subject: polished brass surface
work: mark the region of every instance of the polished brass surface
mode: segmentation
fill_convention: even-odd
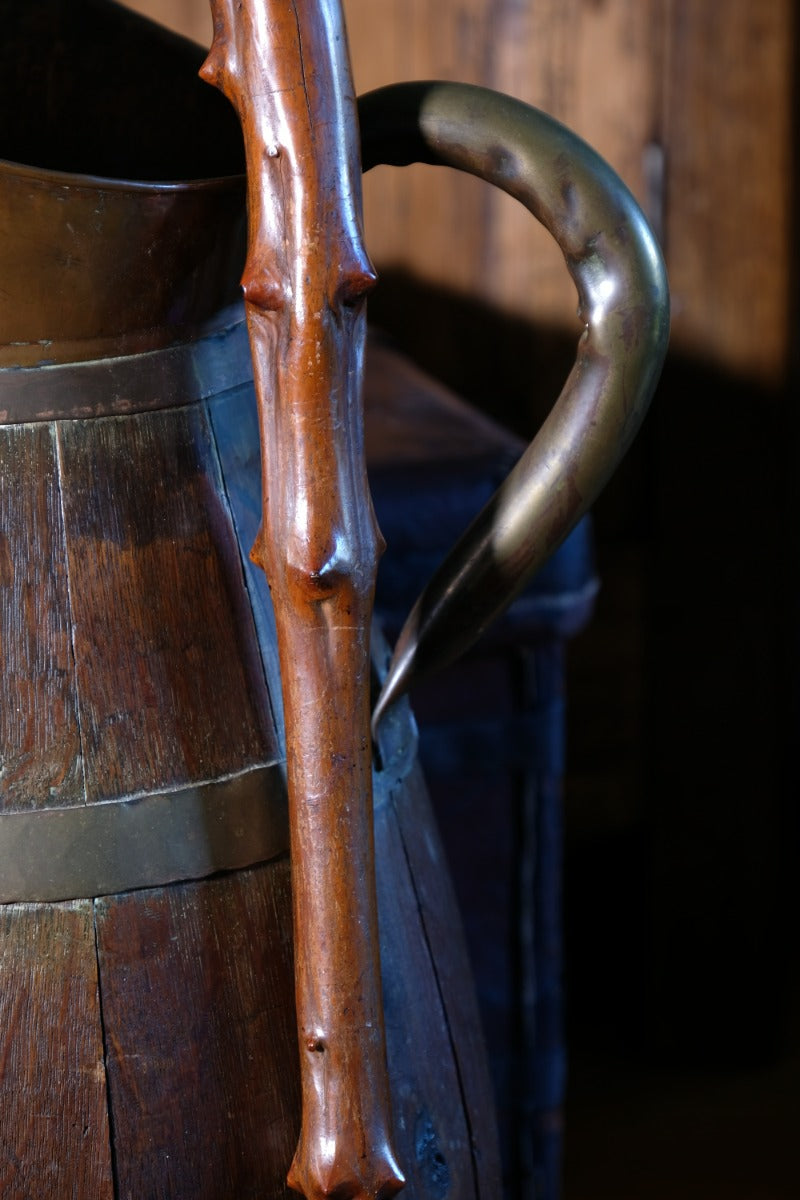
[[[521,201],[557,240],[577,289],[582,330],[574,366],[551,413],[516,467],[443,564],[417,602],[399,638],[392,665],[374,713],[374,728],[392,702],[420,676],[447,664],[470,645],[513,598],[587,510],[629,446],[644,417],[659,376],[668,340],[669,302],[666,274],[660,250],[636,201],[612,169],[583,141],[550,117],[518,101],[482,88],[446,83],[394,85],[362,98],[360,106],[364,168],[383,163],[403,165],[416,161],[453,166],[486,179]]]
[[[236,300],[244,246],[244,182],[237,178],[164,185],[144,184],[66,175],[0,161],[0,367],[27,367],[140,353],[192,340],[223,304]]]

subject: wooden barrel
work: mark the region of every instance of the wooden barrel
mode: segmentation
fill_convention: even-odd
[[[243,199],[238,131],[221,98],[194,80],[203,54],[109,4],[31,2],[9,8],[4,58],[22,65],[4,74],[4,126],[20,159],[27,134],[37,134],[23,158],[36,166],[0,165],[0,1023],[0,1193],[6,1198],[283,1198],[300,1119],[284,756],[274,634],[268,587],[248,558],[261,510],[259,448],[249,349],[236,291],[242,263]],[[467,960],[443,856],[416,763],[413,720],[402,705],[383,730],[374,783],[383,990],[397,1155],[407,1178],[406,1195],[424,1200],[497,1196],[497,1153],[489,1086]],[[47,122],[117,90],[121,103],[103,117],[109,145],[74,153],[77,165],[104,178],[72,175]],[[124,63],[147,53],[170,102],[148,93],[154,160],[148,170],[144,139],[117,123],[135,116]],[[172,137],[185,183],[121,183],[128,150],[140,179],[164,177],[164,140]],[[51,52],[39,41],[46,15]],[[98,36],[106,69],[98,76]]]

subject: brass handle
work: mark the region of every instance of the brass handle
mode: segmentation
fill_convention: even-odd
[[[452,166],[486,179],[522,202],[556,239],[578,291],[583,325],[574,366],[552,411],[517,465],[448,556],[418,599],[401,633],[373,718],[374,729],[386,709],[415,679],[447,664],[463,652],[513,599],[591,505],[628,448],[643,419],[658,380],[669,337],[669,298],[665,267],[657,243],[635,199],[611,168],[584,142],[558,122],[528,105],[487,89],[448,82],[390,85],[359,100],[363,168],[419,162]]]

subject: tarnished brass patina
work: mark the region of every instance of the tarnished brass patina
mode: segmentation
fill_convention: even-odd
[[[476,87],[445,82],[391,86],[362,98],[363,165],[425,163],[452,166],[488,180],[522,202],[556,239],[577,289],[583,326],[575,364],[551,413],[520,462],[440,568],[413,609],[399,639],[392,664],[373,717],[374,729],[391,703],[419,677],[447,664],[467,648],[519,591],[589,507],[628,448],[646,412],[662,367],[669,331],[669,297],[663,258],[639,206],[617,175],[587,144],[551,117],[511,98]]]
[[[0,331],[0,367],[25,367],[141,353],[193,340],[217,326],[221,307],[238,299],[245,230],[243,152],[236,119],[196,76],[202,49],[107,0],[28,0],[23,4],[0,0],[3,36],[0,48]]]

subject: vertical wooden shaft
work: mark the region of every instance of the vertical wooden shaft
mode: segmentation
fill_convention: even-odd
[[[245,136],[248,173],[249,249],[243,282],[259,403],[263,470],[263,522],[253,556],[267,572],[276,612],[286,725],[295,921],[296,982],[303,1102],[302,1132],[288,1182],[306,1196],[384,1200],[404,1186],[390,1143],[390,1115],[379,970],[373,848],[369,714],[369,630],[376,569],[382,545],[372,511],[364,462],[360,393],[367,294],[375,278],[362,244],[360,166],[355,108],[340,0],[212,0],[215,39],[201,74],[225,93],[239,112]]]

